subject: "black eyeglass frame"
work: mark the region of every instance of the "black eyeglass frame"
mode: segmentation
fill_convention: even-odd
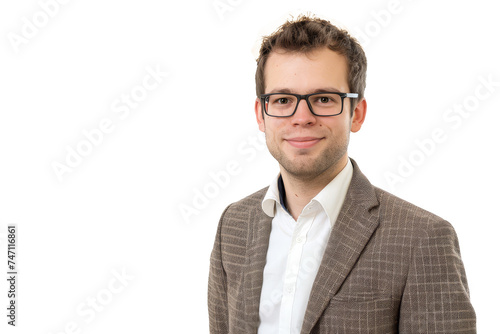
[[[321,117],[328,117],[340,115],[343,111],[344,105],[344,98],[358,98],[358,93],[351,93],[329,92],[319,92],[317,93],[313,93],[304,95],[291,93],[279,93],[261,94],[260,98],[261,100],[262,108],[266,115],[270,117],[277,117],[281,118],[290,117],[294,115],[299,105],[301,100],[304,99],[308,105],[309,109],[313,115]],[[319,95],[323,94],[335,94],[341,96],[341,110],[339,113],[330,115],[320,115],[315,113],[309,101],[309,96]],[[268,97],[273,95],[290,95],[295,96],[298,100],[295,107],[294,111],[289,115],[284,116],[270,115],[267,111],[265,105]]]

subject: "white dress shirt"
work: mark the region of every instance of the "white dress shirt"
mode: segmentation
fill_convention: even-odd
[[[345,198],[352,177],[353,169],[350,159],[343,170],[320,192],[306,205],[296,221],[292,217],[284,207],[284,194],[280,194],[280,187],[283,193],[283,184],[278,175],[271,184],[263,200],[262,205],[263,210],[268,216],[273,217],[269,244],[263,276],[263,282],[259,309],[260,323],[258,330],[258,334],[299,334],[301,329],[311,289],[327,244],[331,229],[335,222]]]

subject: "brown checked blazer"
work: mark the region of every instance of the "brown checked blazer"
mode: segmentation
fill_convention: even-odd
[[[455,231],[449,223],[434,215],[373,186],[362,173],[355,162],[351,160],[354,168],[352,180],[338,218],[331,232],[309,299],[301,333],[476,333],[476,318],[469,296],[466,276]],[[259,322],[259,305],[272,219],[262,211],[261,203],[267,189],[263,189],[229,206],[224,212],[220,220],[211,257],[208,290],[210,333],[215,334],[257,333]]]

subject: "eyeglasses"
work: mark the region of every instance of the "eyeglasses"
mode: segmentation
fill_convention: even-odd
[[[308,106],[313,115],[318,116],[335,116],[341,114],[343,110],[344,102],[344,98],[357,98],[359,94],[355,93],[323,92],[318,93],[308,94],[304,95],[287,93],[279,93],[263,94],[260,96],[265,113],[269,116],[276,117],[290,117],[296,112],[298,105],[302,99],[306,100]]]

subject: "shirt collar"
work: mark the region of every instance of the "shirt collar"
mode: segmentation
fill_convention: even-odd
[[[349,159],[348,162],[341,172],[311,200],[319,203],[328,216],[332,227],[337,218],[346,195],[352,177],[353,171],[352,163]],[[269,217],[274,217],[276,213],[276,205],[279,203],[286,212],[287,210],[284,204],[286,196],[284,192],[284,187],[281,179],[281,175],[276,175],[271,183],[262,202],[262,209]]]
[[[274,217],[276,212],[276,204],[280,202],[280,194],[278,186],[278,181],[282,175],[278,174],[273,180],[270,185],[262,202],[262,208],[265,213],[270,217]]]
[[[328,216],[332,228],[337,218],[346,196],[353,174],[353,169],[351,161],[349,160],[341,172],[319,193],[311,201],[317,201],[321,205]]]

